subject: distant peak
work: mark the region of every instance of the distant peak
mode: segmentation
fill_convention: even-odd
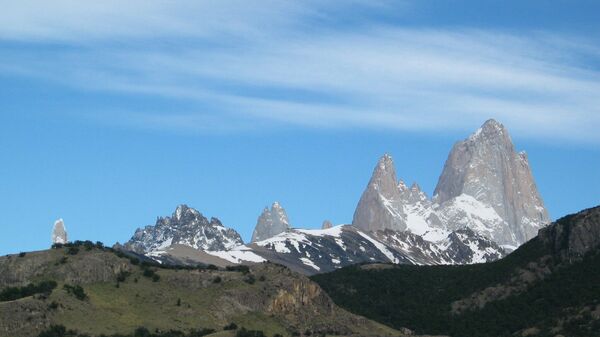
[[[468,138],[473,141],[478,140],[482,137],[487,138],[500,136],[504,134],[506,129],[505,129],[504,125],[494,119],[489,119]]]
[[[177,206],[176,211],[185,211],[190,208],[185,204],[181,204]]]
[[[324,220],[322,224],[322,229],[328,229],[333,227],[333,225],[331,221],[329,220]]]
[[[392,156],[387,153],[385,153],[379,160],[377,166],[375,170],[376,174],[378,172],[394,172],[394,176],[395,174],[395,170]]]
[[[490,119],[488,120],[480,127],[485,131],[483,132],[487,131],[496,132],[504,130],[504,128],[503,124],[502,124],[497,121],[493,119]]]
[[[258,219],[252,237],[252,242],[260,241],[274,236],[280,233],[284,232],[290,228],[289,221],[285,209],[281,206],[279,202],[276,201],[272,203],[271,210],[269,207],[265,207]]]
[[[185,204],[182,204],[178,205],[174,214],[174,217],[177,219],[181,219],[182,216],[188,213],[197,214],[199,214],[199,212],[193,208],[190,207]]]
[[[403,181],[405,180],[400,179],[398,183],[398,188],[402,191],[407,190],[408,188],[405,182]]]
[[[380,158],[379,163],[387,164],[386,163],[394,162],[392,156],[388,153],[386,153]]]
[[[503,127],[503,125],[499,122],[492,118],[484,122],[485,123],[481,126],[483,127],[487,127],[485,126],[492,127]]]

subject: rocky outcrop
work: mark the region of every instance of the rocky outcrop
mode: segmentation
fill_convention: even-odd
[[[277,201],[272,204],[270,211],[266,206],[258,219],[252,237],[252,242],[264,240],[284,232],[291,228],[290,227],[289,220],[285,211],[281,205]]]
[[[564,259],[576,259],[580,258],[590,251],[598,250],[600,247],[600,207],[594,207],[575,214],[564,217],[558,220],[552,225],[542,229],[539,232],[539,238],[557,255]]]
[[[562,218],[540,230],[538,235],[514,253],[524,255],[520,250],[528,250],[533,253],[526,254],[532,260],[514,269],[511,276],[505,282],[488,287],[476,292],[465,298],[451,304],[453,313],[459,313],[476,308],[482,308],[489,302],[500,300],[524,291],[534,284],[543,280],[557,270],[567,267],[573,263],[580,261],[583,256],[589,253],[597,253],[600,248],[600,206],[582,211]]]
[[[483,205],[492,208],[494,213],[486,212],[487,216],[501,219],[503,222],[493,221],[492,225],[486,229],[490,238],[501,244],[516,247],[535,236],[540,228],[549,223],[549,215],[537,190],[525,152],[516,153],[509,133],[503,125],[494,120],[489,120],[468,138],[455,144],[448,157],[434,193],[434,201],[443,208],[450,203],[454,203],[456,198],[472,198]],[[463,225],[468,221],[459,220],[458,224]],[[456,219],[448,224],[454,226]]]
[[[285,288],[279,289],[277,295],[272,300],[268,308],[268,311],[276,314],[282,314],[284,315],[292,313],[302,312],[311,307],[316,313],[318,309],[326,309],[331,313],[333,308],[333,304],[329,298],[325,295],[317,284],[306,279],[301,279],[293,282]]]
[[[322,224],[321,230],[322,229],[329,229],[333,227],[333,224],[328,220],[324,220]]]
[[[64,244],[68,242],[68,237],[66,229],[64,223],[63,219],[57,219],[54,224],[51,238],[52,242],[52,244]]]
[[[244,244],[241,237],[234,229],[224,227],[216,217],[209,220],[196,210],[185,205],[179,205],[171,217],[162,217],[158,218],[155,225],[137,229],[134,235],[128,242],[123,245],[124,249],[133,251],[137,253],[144,254],[163,250],[172,245],[179,244],[206,251],[216,251],[227,250]]]

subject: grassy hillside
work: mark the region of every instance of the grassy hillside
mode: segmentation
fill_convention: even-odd
[[[238,331],[224,331],[224,327],[233,323],[239,328],[262,331],[267,336],[336,335],[374,335],[384,336],[399,335],[394,330],[346,312],[336,307],[318,286],[305,277],[293,273],[284,267],[267,263],[248,268],[234,268],[230,270],[209,268],[172,269],[149,265],[97,245],[82,245],[78,247],[63,247],[46,251],[0,257],[0,292],[12,294],[0,303],[0,336],[35,336],[52,325],[59,325],[93,336],[119,334],[132,334],[138,327],[146,327],[150,332],[175,330],[189,333],[193,330],[214,329],[217,336],[234,336]],[[49,288],[47,281],[56,282]]]
[[[526,334],[533,336],[600,336],[600,255],[596,249],[575,260],[565,261],[556,250],[537,237],[507,257],[494,263],[465,266],[428,266],[368,265],[348,267],[328,274],[317,275],[312,277],[342,308],[397,328],[406,327],[414,330],[418,333],[444,334],[460,337],[496,337]],[[570,217],[561,220],[566,229],[571,228]]]

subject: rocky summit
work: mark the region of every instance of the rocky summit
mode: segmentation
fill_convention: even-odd
[[[389,229],[402,231],[407,229],[407,221],[403,206],[401,193],[398,187],[398,182],[393,161],[391,155],[385,154],[379,161],[374,170],[371,178],[367,186],[360,199],[354,215],[352,224],[361,229],[368,231],[373,231],[383,229]]]
[[[454,145],[445,164],[434,194],[434,201],[443,207],[449,204],[457,204],[457,199],[471,199],[471,203],[477,207],[479,202],[489,218],[495,218],[492,227],[485,228],[486,234],[499,243],[505,245],[518,246],[535,236],[538,230],[550,222],[549,216],[535,184],[526,153],[516,152],[508,131],[503,125],[494,120],[489,120],[474,133],[466,139]],[[477,225],[465,219],[448,218],[448,227],[471,226]],[[469,211],[464,206],[465,214]]]
[[[449,232],[468,228],[509,249],[513,249],[535,236],[538,230],[549,223],[549,217],[535,184],[525,152],[516,153],[508,132],[503,125],[493,120],[489,120],[479,129],[468,138],[456,144],[451,151],[432,198],[428,198],[418,185],[414,184],[409,188],[402,180],[398,181],[392,157],[386,154],[380,159],[355,211],[353,225],[367,231],[378,231],[383,229],[398,230],[406,230],[419,235],[430,241],[437,241],[447,236]]]
[[[290,228],[289,220],[285,210],[277,201],[272,204],[270,211],[266,206],[258,218],[257,223],[252,236],[252,242],[264,240],[286,231]]]
[[[128,250],[138,253],[143,254],[161,251],[172,245],[179,244],[206,251],[216,251],[227,250],[243,244],[241,236],[233,229],[224,227],[216,217],[209,220],[196,210],[185,205],[179,205],[171,217],[158,217],[156,224],[137,229],[134,235],[123,247]]]

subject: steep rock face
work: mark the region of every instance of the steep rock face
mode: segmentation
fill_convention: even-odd
[[[144,254],[163,250],[172,245],[179,244],[206,251],[217,251],[230,249],[243,244],[241,237],[234,229],[224,227],[218,219],[212,218],[209,220],[196,210],[185,205],[179,205],[171,217],[162,217],[158,218],[155,225],[137,229],[134,235],[124,246],[125,249]]]
[[[287,214],[283,208],[277,201],[272,204],[270,211],[267,206],[259,217],[256,226],[252,236],[252,242],[254,242],[267,239],[290,229],[289,218],[288,220]]]
[[[52,240],[52,244],[64,244],[68,242],[68,237],[66,229],[64,223],[63,219],[59,219],[55,221],[53,229],[51,238]]]
[[[538,236],[553,252],[563,258],[570,259],[576,259],[581,257],[591,251],[600,249],[600,206],[582,211],[576,214],[564,217],[558,220],[550,226],[540,230]]]
[[[398,182],[392,158],[386,153],[379,161],[367,186],[361,197],[354,214],[352,224],[361,229],[367,231],[372,231],[386,229],[398,230],[401,231],[407,229],[406,220],[406,214],[404,213],[401,192],[398,186]]]
[[[493,221],[491,227],[487,228],[489,237],[504,245],[518,246],[536,235],[538,230],[549,222],[549,217],[533,179],[526,154],[516,152],[509,134],[503,125],[494,120],[488,120],[484,125],[468,138],[455,144],[447,160],[434,193],[434,200],[444,208],[450,203],[454,203],[454,198],[464,198],[470,196],[484,205],[490,206],[504,223]],[[495,214],[489,216],[496,218]]]

